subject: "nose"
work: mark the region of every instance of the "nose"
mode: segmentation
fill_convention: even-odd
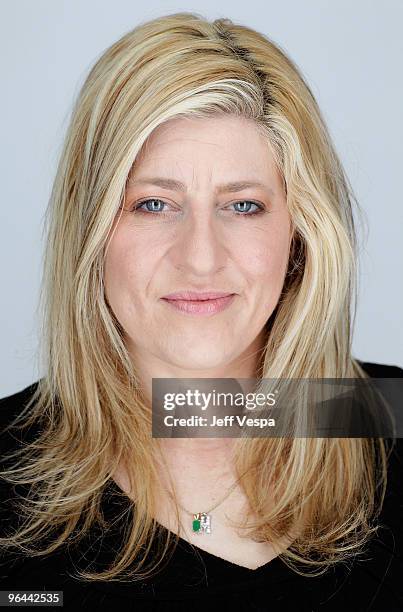
[[[206,205],[196,210],[191,208],[180,226],[170,253],[175,267],[187,272],[188,276],[211,276],[218,270],[224,267],[228,259],[228,245],[226,245],[220,221],[215,212]]]

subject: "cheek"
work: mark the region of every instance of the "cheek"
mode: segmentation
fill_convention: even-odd
[[[130,305],[129,295],[132,300],[139,294],[138,287],[144,287],[144,281],[147,277],[147,269],[150,265],[150,259],[144,256],[145,249],[139,240],[133,240],[133,236],[118,227],[113,236],[108,248],[105,259],[104,274],[104,280],[106,296],[112,308],[121,309],[126,304]]]
[[[257,281],[266,282],[277,285],[278,283],[282,284],[286,272],[289,255],[289,240],[288,235],[284,230],[277,232],[259,232],[242,247],[237,246],[237,260],[239,265],[251,282]]]

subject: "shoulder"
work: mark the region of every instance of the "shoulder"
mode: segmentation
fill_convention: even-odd
[[[385,531],[384,536],[390,540],[386,546],[385,541],[383,541],[382,546],[394,555],[400,556],[403,564],[403,531],[402,527],[403,507],[403,437],[387,438],[391,445],[388,452],[388,465],[387,488],[382,511],[380,518],[382,527]],[[363,369],[373,378],[403,378],[403,368],[393,365],[368,362],[357,360]],[[379,542],[376,538],[375,543]]]
[[[398,487],[394,490],[403,492],[403,438],[398,437],[394,439],[393,449],[389,458],[390,473],[393,479],[398,479]],[[403,368],[395,365],[383,364],[371,362],[366,362],[359,360],[357,360],[359,364],[372,378],[403,378]],[[402,504],[403,496],[401,496],[400,504]],[[399,390],[401,387],[400,382],[399,384]]]
[[[9,425],[12,420],[19,415],[22,410],[27,404],[33,395],[37,388],[39,383],[39,380],[10,395],[0,398],[0,430]]]
[[[356,360],[359,364],[366,372],[370,376],[376,378],[403,378],[403,368],[396,365],[383,364],[374,362],[366,362],[358,359]]]
[[[27,441],[27,437],[36,433],[36,426],[34,425],[25,430],[14,427],[16,420],[23,412],[36,391],[40,381],[39,380],[10,395],[0,398],[0,446],[2,450],[1,455],[15,449],[16,445],[20,444],[23,440]],[[17,421],[17,426],[21,423]]]

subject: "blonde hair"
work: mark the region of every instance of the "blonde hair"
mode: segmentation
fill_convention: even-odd
[[[351,354],[352,305],[357,293],[356,240],[352,207],[354,197],[311,90],[295,64],[267,36],[225,18],[209,21],[195,13],[179,12],[142,23],[108,48],[90,70],[73,110],[48,207],[48,227],[41,295],[42,311],[41,350],[46,373],[18,421],[25,427],[35,422],[42,425],[40,436],[9,457],[23,456],[19,464],[0,473],[8,482],[31,485],[18,510],[25,519],[16,532],[0,539],[0,545],[38,556],[50,553],[66,543],[78,542],[98,520],[103,528],[108,526],[100,511],[101,493],[122,461],[127,468],[131,484],[138,493],[127,536],[112,565],[103,572],[81,571],[81,580],[141,580],[154,572],[177,536],[168,530],[162,556],[144,568],[145,556],[160,527],[153,518],[155,507],[153,491],[158,481],[153,455],[157,440],[151,438],[151,413],[139,389],[139,381],[125,346],[122,329],[104,297],[103,264],[113,221],[123,202],[132,164],[154,128],[173,117],[206,117],[229,113],[252,120],[266,137],[283,180],[294,231],[289,266],[282,294],[269,323],[259,376],[271,378],[368,377]],[[377,528],[371,520],[379,514],[386,489],[387,459],[385,442],[380,438],[239,438],[237,442],[236,472],[249,475],[241,483],[258,520],[246,534],[258,541],[278,542],[297,523],[305,526],[281,557],[291,568],[304,575],[296,564],[322,574],[329,566],[359,553]]]

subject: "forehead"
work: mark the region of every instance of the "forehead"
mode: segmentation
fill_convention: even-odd
[[[231,115],[203,118],[178,117],[170,120],[155,129],[145,142],[131,169],[130,178],[138,177],[145,172],[154,174],[163,169],[175,176],[179,174],[186,175],[190,172],[212,176],[226,175],[228,181],[239,180],[239,173],[244,170],[249,173],[245,180],[256,181],[262,178],[262,174],[272,175],[276,173],[276,168],[269,142],[252,120]]]

